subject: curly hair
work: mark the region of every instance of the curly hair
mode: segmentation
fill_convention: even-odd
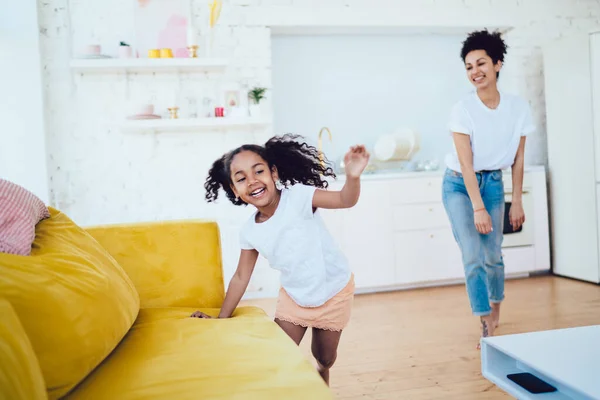
[[[502,38],[500,32],[495,32],[491,33],[486,29],[483,30],[471,32],[463,43],[460,56],[464,63],[464,61],[468,53],[475,50],[484,50],[489,55],[495,65],[499,61],[504,62],[504,58],[508,47]],[[499,73],[497,73],[497,77],[499,77]]]
[[[229,200],[235,205],[246,205],[247,203],[236,197],[231,187],[232,183],[230,169],[233,158],[238,154],[244,151],[252,151],[265,160],[271,170],[276,166],[280,181],[285,187],[299,183],[320,188],[328,188],[328,183],[325,177],[336,177],[329,161],[323,156],[324,165],[322,165],[318,149],[307,144],[302,136],[290,134],[276,136],[268,140],[264,146],[248,144],[239,147],[225,154],[213,163],[210,169],[204,186],[206,190],[205,198],[209,203],[218,199],[220,189],[224,190]]]

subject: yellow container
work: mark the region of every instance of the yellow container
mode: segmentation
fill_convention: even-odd
[[[148,52],[148,57],[151,58],[160,58],[161,55],[159,50],[157,49],[149,49]]]
[[[171,49],[169,48],[162,48],[164,49],[160,49],[160,57],[163,58],[173,58],[173,54]]]

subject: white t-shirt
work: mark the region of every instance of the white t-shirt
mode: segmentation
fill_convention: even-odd
[[[475,91],[474,91],[454,105],[448,125],[450,133],[455,132],[470,135],[473,154],[473,166],[475,171],[506,169],[512,166],[517,152],[521,137],[527,136],[536,130],[532,120],[530,108],[526,101],[518,96],[500,92],[500,101],[497,109],[490,109],[483,103]],[[454,171],[461,172],[460,165],[456,150],[445,158],[447,166]]]
[[[347,261],[328,231],[318,211],[313,213],[312,201],[316,188],[297,184],[282,190],[280,202],[273,216],[261,223],[256,223],[256,213],[245,223],[240,233],[240,244],[242,249],[255,249],[268,260],[271,267],[281,272],[281,285],[291,298],[299,305],[305,307],[318,307],[339,293],[348,283],[351,277],[351,272]]]

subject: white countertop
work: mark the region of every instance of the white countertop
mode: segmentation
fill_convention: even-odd
[[[441,168],[434,171],[413,171],[391,170],[383,170],[371,173],[364,173],[360,179],[366,181],[379,180],[387,180],[409,178],[432,177],[442,177],[445,171],[445,168]],[[525,172],[544,171],[546,166],[540,165],[525,166]],[[345,174],[338,174],[336,181],[345,181]],[[511,170],[504,170],[503,174],[511,174]]]

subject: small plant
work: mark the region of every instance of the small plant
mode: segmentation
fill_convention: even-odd
[[[120,46],[124,46],[128,47],[131,46],[127,43],[122,41],[120,42]]]
[[[249,97],[256,103],[254,104],[259,104],[261,100],[265,97],[266,88],[258,87],[256,87],[249,91]]]

